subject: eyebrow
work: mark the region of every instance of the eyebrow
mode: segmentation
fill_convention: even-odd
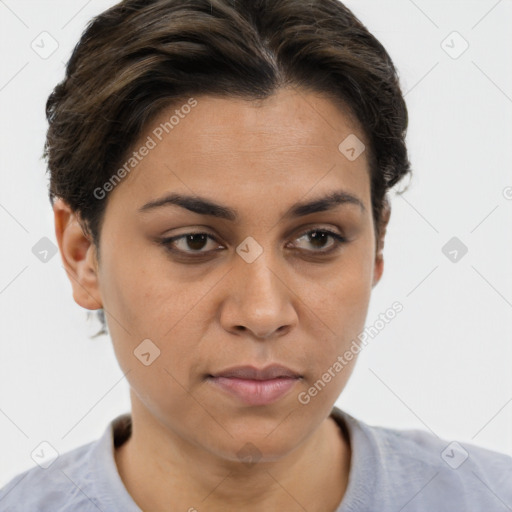
[[[211,216],[235,222],[238,218],[238,214],[235,209],[228,207],[199,196],[170,193],[161,198],[148,202],[138,209],[141,214],[161,207],[175,205],[201,215]],[[310,214],[327,211],[342,205],[357,205],[362,212],[366,211],[364,204],[358,197],[344,190],[338,190],[321,197],[305,202],[299,202],[291,206],[283,216],[282,219],[287,219],[305,216]]]

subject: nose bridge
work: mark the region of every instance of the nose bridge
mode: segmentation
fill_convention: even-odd
[[[276,330],[291,324],[294,320],[294,315],[287,289],[283,282],[284,278],[279,275],[280,270],[279,259],[273,255],[270,248],[264,247],[249,237],[237,247],[237,254],[234,262],[229,285],[226,308],[222,316],[227,329],[239,329],[244,328],[249,330],[259,337],[265,338],[270,336]]]
[[[236,263],[235,277],[239,279],[242,286],[239,290],[241,301],[250,301],[253,307],[257,307],[262,309],[275,307],[278,300],[281,295],[281,291],[282,284],[276,275],[279,270],[271,250],[268,246],[265,248],[253,239],[242,242],[237,249],[239,259]]]

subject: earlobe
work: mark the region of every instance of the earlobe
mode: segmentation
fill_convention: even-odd
[[[376,286],[380,280],[382,276],[384,268],[384,264],[383,251],[386,232],[387,225],[388,225],[391,213],[391,206],[386,196],[382,210],[380,228],[380,235],[377,243],[375,260],[373,281],[372,288]]]
[[[75,302],[86,309],[94,310],[103,308],[99,287],[98,270],[95,245],[85,233],[76,215],[65,201],[57,197],[53,205],[55,226],[55,232],[63,264],[71,284]]]

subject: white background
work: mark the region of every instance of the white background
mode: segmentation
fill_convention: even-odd
[[[385,274],[374,290],[367,320],[369,326],[398,299],[405,309],[373,339],[361,353],[355,371],[336,405],[371,425],[429,430],[449,441],[454,439],[512,454],[512,199],[512,192],[512,97],[512,2],[508,0],[386,0],[353,0],[345,2],[386,47],[398,68],[410,115],[408,145],[414,174],[408,191],[401,197],[392,195],[393,212],[385,246]],[[0,2],[1,65],[0,70],[1,153],[0,221],[1,233],[0,300],[1,320],[0,397],[0,487],[19,472],[35,465],[29,454],[44,439],[62,453],[99,437],[111,419],[130,408],[128,387],[106,336],[90,340],[85,310],[75,305],[59,254],[44,264],[32,254],[32,248],[44,235],[56,244],[42,152],[46,128],[44,109],[47,96],[64,74],[64,64],[89,19],[111,5],[113,1],[6,0]],[[48,59],[42,59],[31,49],[31,42],[47,30],[60,46]],[[470,44],[468,50],[455,60],[444,51],[440,43],[455,30]],[[468,252],[457,264],[449,260],[440,249],[455,235],[468,247]],[[456,52],[462,42],[451,35],[447,42]]]

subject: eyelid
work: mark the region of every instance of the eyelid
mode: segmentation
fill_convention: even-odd
[[[217,241],[216,236],[206,231],[190,231],[181,234],[163,238],[160,240],[160,244],[164,245],[167,250],[172,253],[181,255],[192,258],[197,258],[206,256],[218,251],[219,249],[218,247],[215,249],[207,251],[191,251],[189,252],[180,250],[180,249],[171,248],[170,244],[179,240],[185,238],[190,235],[206,235],[207,238],[216,242],[217,244],[222,245]]]
[[[190,235],[204,235],[218,244],[223,245],[218,241],[216,236],[205,230],[200,231],[188,231],[181,234],[163,238],[159,241],[171,254],[179,255],[187,258],[191,260],[207,257],[222,249],[217,248],[209,251],[184,251],[180,249],[171,248],[171,243],[184,238]],[[335,231],[331,228],[323,227],[320,225],[311,225],[303,228],[293,236],[293,242],[313,232],[323,233],[334,240],[333,246],[326,250],[315,250],[299,249],[299,251],[312,255],[327,255],[339,250],[340,246],[348,242],[347,238],[342,234]]]
[[[333,245],[327,249],[314,250],[298,249],[306,254],[313,255],[327,256],[339,250],[340,246],[348,242],[346,237],[332,230],[332,229],[316,227],[312,227],[301,233],[293,239],[297,240],[313,232],[316,233],[323,233],[332,238],[334,241]]]

